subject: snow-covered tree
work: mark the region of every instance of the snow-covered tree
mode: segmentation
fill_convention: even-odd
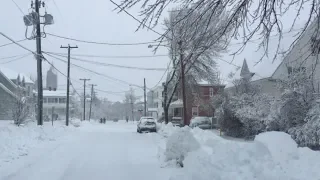
[[[182,66],[184,69],[185,83],[194,86],[201,80],[218,81],[216,65],[214,58],[219,56],[223,52],[225,52],[227,39],[229,38],[227,32],[222,33],[221,28],[224,24],[227,17],[225,12],[217,13],[209,19],[204,19],[197,21],[196,17],[197,17],[196,13],[182,20],[181,21],[182,14],[188,13],[190,7],[177,10],[170,11],[169,18],[165,20],[164,24],[168,33],[166,36],[167,45],[169,48],[169,52],[172,63],[173,69],[169,74],[167,81],[164,85],[164,105],[165,121],[168,122],[168,109],[172,99],[177,90],[181,89],[180,83]],[[194,25],[195,23],[207,28],[200,28]],[[204,16],[209,16],[209,14],[205,14]],[[179,14],[180,11],[184,13]],[[185,88],[190,90],[190,88]]]
[[[14,122],[14,124],[18,125],[18,126],[22,124],[26,119],[29,116],[30,112],[29,105],[27,99],[24,95],[23,90],[21,87],[18,87],[15,94],[15,98],[13,102],[12,113],[13,118]]]

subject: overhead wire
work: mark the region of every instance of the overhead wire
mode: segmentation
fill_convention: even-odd
[[[68,76],[63,73],[51,63],[45,58],[43,59],[49,64],[61,74],[67,78],[68,80]],[[71,83],[69,84],[71,85],[73,89],[80,98],[81,96],[77,91],[75,87],[74,88],[73,83]],[[71,82],[71,78],[69,78],[70,82]]]
[[[72,38],[63,36],[50,33],[45,33],[48,35],[59,38],[64,39],[70,40],[78,42],[86,43],[91,44],[105,45],[114,46],[126,46],[143,45],[154,44],[158,42],[154,41],[146,42],[128,43],[116,43],[102,42],[92,41],[76,39],[77,38]]]
[[[70,63],[73,66],[81,69],[88,72],[104,77],[110,80],[110,79],[114,81],[129,85],[131,85],[142,88],[142,86],[133,84],[126,81],[115,78],[101,73],[95,71],[81,66],[73,63]],[[66,60],[60,58],[53,55],[49,54],[45,52],[42,52],[45,54],[49,56],[65,63],[69,63]]]
[[[3,47],[14,44],[16,44],[12,42],[10,43],[8,43],[0,45],[0,48]],[[27,40],[29,39],[25,38],[26,39],[22,39],[14,42],[18,42],[17,43],[20,42]]]
[[[5,64],[10,63],[15,61],[20,60],[28,56],[32,55],[33,54],[29,53],[23,56],[12,59],[8,61],[2,62],[0,64]]]
[[[91,60],[82,59],[73,57],[70,57],[70,59],[71,59],[83,62],[97,65],[102,66],[107,66],[111,67],[122,68],[138,70],[155,71],[164,71],[167,69],[163,68],[149,68],[141,67],[127,66],[115,64],[106,63],[93,61]],[[57,55],[58,56],[67,58],[67,56]]]
[[[84,57],[88,57],[103,58],[119,58],[123,59],[128,58],[132,59],[133,58],[146,58],[161,57],[165,57],[169,56],[164,54],[156,55],[137,55],[121,56],[108,56],[98,55],[82,54],[72,54],[72,56]],[[52,52],[44,51],[44,52],[57,55],[63,55],[67,56],[67,53],[62,53]]]
[[[30,53],[26,53],[24,54],[16,55],[12,56],[2,57],[0,57],[0,60],[9,59],[23,56],[32,54]]]

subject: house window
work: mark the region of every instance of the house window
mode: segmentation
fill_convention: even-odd
[[[58,98],[48,98],[48,103],[58,103]]]
[[[198,107],[192,107],[192,116],[198,116]]]
[[[47,103],[47,98],[43,98],[43,103]]]
[[[59,103],[66,103],[66,98],[59,98]]]
[[[54,98],[48,98],[48,103],[54,103]]]
[[[211,88],[210,87],[209,92],[210,97],[213,97],[214,95],[214,90],[215,89]]]
[[[300,72],[305,73],[306,71],[306,67],[302,67],[294,68],[289,66],[287,67],[288,75],[291,75],[293,73],[299,73]]]

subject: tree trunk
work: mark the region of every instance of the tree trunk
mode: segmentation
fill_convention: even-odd
[[[168,107],[165,103],[164,108],[164,114],[165,118],[164,116],[165,122],[165,124],[168,124],[169,120],[169,111],[168,113],[169,109]]]

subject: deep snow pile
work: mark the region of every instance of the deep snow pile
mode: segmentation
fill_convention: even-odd
[[[237,142],[224,139],[209,131],[204,131],[196,128],[189,131],[201,146],[186,153],[183,162],[184,168],[172,175],[171,180],[209,180],[213,179],[218,180],[228,180],[239,179],[243,180],[252,179],[267,180],[271,179],[292,180],[305,179],[314,180],[319,180],[320,174],[320,153],[311,150],[307,148],[298,148],[296,143],[291,139],[290,135],[280,132],[269,132],[258,135],[253,142]],[[178,145],[182,139],[177,138],[176,134],[172,132],[172,136],[168,137],[167,145],[176,142]],[[176,133],[187,134],[185,131],[176,131]],[[175,146],[169,146],[170,149]],[[166,128],[164,125],[162,128]],[[190,136],[188,139],[192,139]]]
[[[13,124],[13,121],[0,121],[0,167],[7,163],[19,158],[22,156],[27,156],[31,148],[36,147],[42,144],[54,141],[61,137],[65,136],[67,132],[71,131],[76,128],[73,126],[66,127],[62,121],[58,121],[54,122],[54,126],[51,125],[51,123],[46,123],[42,126],[37,126],[35,122],[30,122],[24,125],[19,127]]]

